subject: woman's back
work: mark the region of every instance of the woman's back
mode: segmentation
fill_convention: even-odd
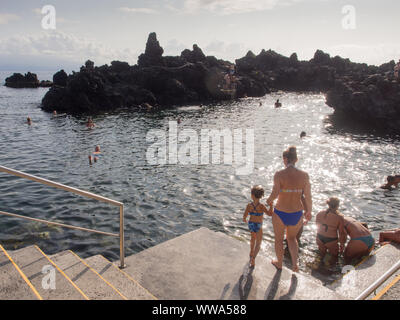
[[[303,194],[307,188],[308,180],[308,174],[292,166],[290,166],[285,169],[278,172],[276,176],[280,188],[279,193],[277,204],[276,206],[278,210],[281,210],[287,212],[295,212],[304,209],[301,200]]]
[[[332,212],[328,209],[318,213],[316,217],[317,231],[318,234],[328,237],[333,237],[331,238],[337,237],[339,229],[344,220],[342,215]]]
[[[351,238],[355,238],[365,236],[367,236],[371,234],[369,230],[358,221],[353,218],[349,217],[344,217],[344,227],[347,233],[350,237]]]

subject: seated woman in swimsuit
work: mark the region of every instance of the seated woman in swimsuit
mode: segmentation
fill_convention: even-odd
[[[379,243],[383,245],[383,244],[387,244],[391,242],[399,243],[400,245],[400,229],[394,229],[392,230],[387,230],[383,232],[380,233],[379,238]]]
[[[244,213],[243,218],[243,222],[247,222],[248,215],[250,215],[248,226],[251,233],[250,250],[250,266],[253,267],[255,266],[255,259],[260,249],[262,239],[263,231],[262,233],[263,214],[265,213],[270,216],[272,215],[272,208],[269,210],[267,210],[266,206],[260,203],[260,199],[264,196],[264,189],[260,186],[254,186],[251,191],[251,195],[253,202],[248,204]]]
[[[344,228],[346,235],[350,235],[350,240],[347,245],[344,254],[345,263],[350,264],[353,259],[358,259],[369,254],[373,249],[375,245],[375,241],[370,232],[366,226],[360,222],[350,217],[344,217]]]
[[[327,201],[328,209],[323,211],[319,212],[316,217],[317,231],[317,235],[316,240],[318,247],[323,259],[328,251],[331,255],[330,264],[336,263],[338,258],[339,252],[342,253],[344,249],[344,245],[346,240],[346,235],[344,231],[344,219],[342,214],[338,210],[340,202],[338,198],[331,198]],[[340,238],[340,249],[338,244]]]
[[[291,147],[283,153],[283,161],[286,167],[285,169],[277,172],[274,177],[274,185],[271,194],[266,202],[272,207],[275,199],[278,198],[278,200],[272,216],[272,220],[275,236],[275,250],[277,258],[271,262],[276,268],[281,269],[283,264],[284,249],[283,244],[285,232],[292,261],[292,268],[294,272],[298,272],[298,243],[297,236],[303,224],[303,210],[306,209],[304,216],[307,223],[311,218],[312,203],[311,194],[311,186],[309,181],[309,177],[307,173],[296,168],[294,164],[298,161],[296,147]],[[304,200],[301,199],[304,194]]]

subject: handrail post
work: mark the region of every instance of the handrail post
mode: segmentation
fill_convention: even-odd
[[[120,269],[126,268],[125,267],[124,258],[125,254],[124,245],[124,208],[123,203],[120,207]]]

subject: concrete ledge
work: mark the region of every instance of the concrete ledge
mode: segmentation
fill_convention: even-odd
[[[201,228],[143,251],[126,259],[127,268],[123,270],[128,273],[144,287],[160,299],[184,300],[189,299],[193,300],[254,299],[260,300],[273,299],[343,299],[342,296],[323,286],[317,281],[306,275],[300,273],[294,274],[286,268],[279,272],[266,257],[258,256],[256,262],[256,266],[253,270],[248,267],[249,257],[249,247],[246,243],[239,241],[219,232],[214,232],[206,228]]]

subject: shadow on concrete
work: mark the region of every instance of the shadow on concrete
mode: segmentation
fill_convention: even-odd
[[[275,297],[277,293],[279,286],[282,270],[276,270],[276,272],[265,293],[264,298],[266,300],[273,300]]]
[[[280,297],[279,300],[291,300],[293,299],[297,288],[298,282],[297,276],[294,274],[292,274],[290,287],[288,293]]]
[[[225,296],[228,291],[230,287],[230,284],[229,283],[225,285],[223,289],[220,297],[219,300],[224,300]]]
[[[240,276],[238,283],[239,294],[240,300],[247,300],[248,297],[253,283],[253,277],[252,275],[254,268],[248,268],[248,266],[245,270],[245,273]]]

